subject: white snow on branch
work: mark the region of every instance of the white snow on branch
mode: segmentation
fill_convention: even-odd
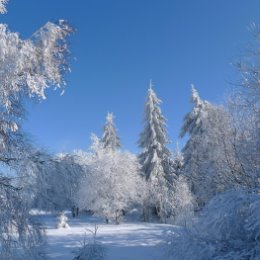
[[[6,5],[8,1],[9,0],[0,0],[0,13],[3,14],[7,12]]]

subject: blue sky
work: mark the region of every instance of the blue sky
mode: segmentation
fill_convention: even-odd
[[[250,39],[247,27],[252,22],[260,23],[260,0],[254,0],[139,0],[78,0],[74,1],[64,0],[10,0],[7,14],[0,17],[2,23],[7,23],[12,31],[20,31],[21,37],[26,38],[48,21],[55,21],[59,19],[67,19],[78,31],[69,39],[74,59],[71,64],[72,73],[66,76],[68,84],[65,94],[61,97],[58,92],[49,92],[47,101],[29,105],[24,127],[36,144],[46,148],[53,152],[64,152],[76,149],[87,149],[89,145],[89,136],[93,132],[100,136],[107,112],[113,112],[116,117],[116,123],[124,148],[137,152],[136,142],[142,127],[143,107],[149,79],[153,79],[155,91],[163,101],[162,110],[168,121],[168,132],[173,143],[169,146],[173,148],[178,136],[183,117],[192,108],[189,102],[190,92],[190,84],[194,83],[203,98],[215,103],[221,103],[229,87],[228,82],[236,80],[236,75],[230,63],[238,56]]]

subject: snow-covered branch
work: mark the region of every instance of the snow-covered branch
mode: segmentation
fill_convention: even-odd
[[[7,12],[6,5],[7,4],[9,0],[0,0],[0,13],[3,14]]]

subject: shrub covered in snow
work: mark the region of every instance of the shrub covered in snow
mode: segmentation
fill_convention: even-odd
[[[58,220],[57,223],[57,228],[69,228],[69,226],[67,222],[68,221],[68,217],[66,216],[64,212],[61,212],[57,219]]]
[[[81,247],[76,253],[77,256],[72,260],[103,260],[107,259],[107,251],[105,247],[99,242],[98,242],[96,238],[97,234],[98,227],[99,226],[95,225],[95,231],[89,230],[92,234],[93,236],[91,241],[87,241],[85,237]]]
[[[236,260],[241,259],[246,260],[255,260],[260,259],[260,190],[234,190],[216,195],[204,208],[201,215],[191,228],[186,228],[180,231],[178,236],[174,235],[171,242],[170,259],[179,260],[206,260],[210,259],[215,260]]]

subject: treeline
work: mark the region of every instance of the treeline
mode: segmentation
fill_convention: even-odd
[[[32,207],[48,210],[63,210],[78,206],[81,211],[89,211],[105,217],[108,222],[115,222],[119,223],[122,219],[123,215],[135,208],[139,210],[142,220],[149,221],[152,217],[157,217],[163,222],[174,222],[182,214],[183,221],[193,213],[193,201],[186,178],[182,172],[184,161],[182,153],[178,150],[174,155],[167,147],[169,140],[167,134],[165,120],[160,109],[160,102],[151,86],[148,90],[145,106],[145,116],[144,129],[140,136],[139,143],[142,153],[136,155],[122,149],[121,142],[117,132],[112,113],[108,113],[101,138],[91,134],[92,145],[88,151],[77,150],[68,154],[59,154],[52,156],[38,150],[33,156],[34,160],[25,161],[23,166],[25,174],[32,170],[34,178],[25,178],[26,182],[27,198],[31,203]]]

